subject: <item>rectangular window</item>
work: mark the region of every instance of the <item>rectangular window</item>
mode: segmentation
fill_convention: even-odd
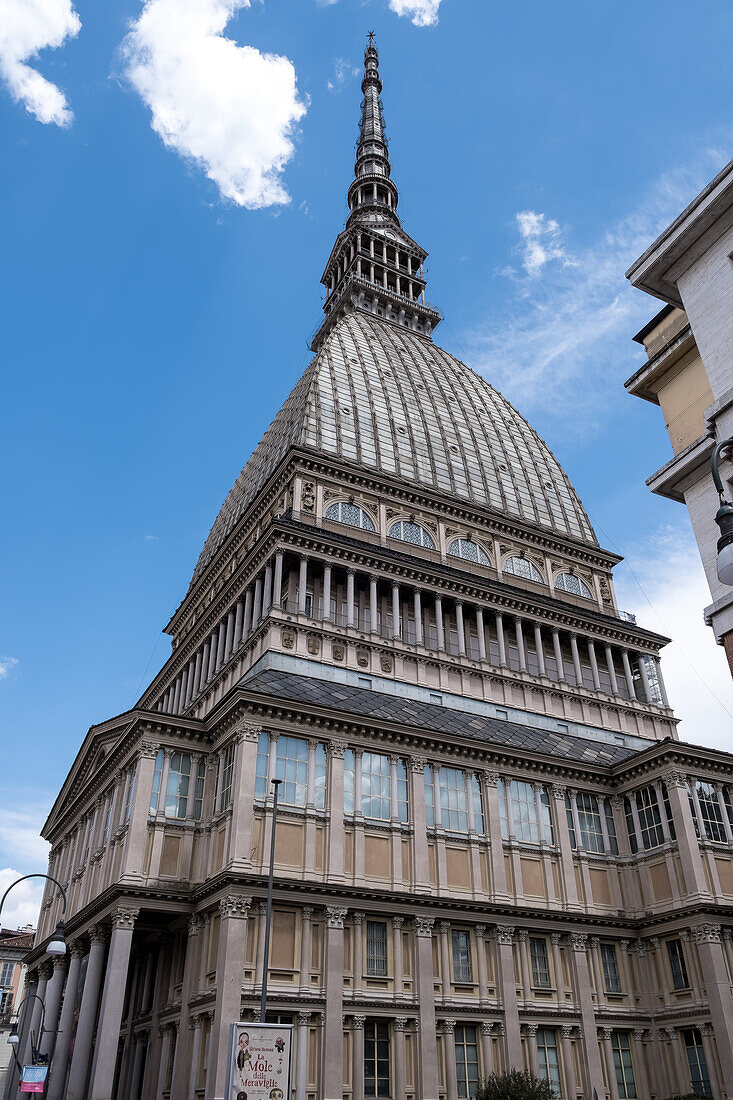
[[[386,977],[388,972],[387,935],[387,926],[384,922],[367,920],[366,925],[366,972],[369,977]]]
[[[131,773],[128,788],[124,811],[124,823],[128,822],[130,817],[134,795],[136,780],[136,771],[134,768]]]
[[[600,949],[603,971],[604,983],[605,991],[609,993],[621,993],[621,984],[617,958],[616,947],[612,944],[601,944]]]
[[[307,803],[308,789],[309,746],[308,740],[280,735],[274,741],[275,771],[273,778],[281,779],[278,795],[279,803],[291,806],[305,807]],[[264,730],[260,735],[258,743],[255,784],[255,797],[259,800],[264,800],[272,795],[272,789],[268,789],[269,759],[271,748],[271,738]],[[314,750],[313,804],[316,809],[325,810],[327,765],[325,747],[322,743],[317,743]]]
[[[626,1032],[612,1031],[612,1048],[619,1100],[634,1100],[637,1096],[630,1045],[629,1036]]]
[[[616,856],[619,852],[614,816],[610,799],[603,797],[602,802],[603,810],[605,817],[610,848],[610,852]]]
[[[221,771],[219,805],[218,809],[220,812],[227,808],[231,803],[232,795],[234,758],[235,746],[231,742],[224,751],[221,761]]]
[[[165,799],[165,813],[166,817],[182,819],[186,817],[188,801],[191,760],[190,755],[176,752],[171,755]],[[233,746],[230,747],[233,754]]]
[[[199,760],[195,779],[194,802],[194,813],[193,815],[195,820],[201,820],[203,809],[203,800],[205,773],[205,761],[202,756]]]
[[[546,788],[542,786],[539,791],[539,800],[536,796],[533,784],[520,780],[500,781],[498,787],[502,835],[505,839],[512,837],[522,842],[536,844],[542,842],[550,844],[554,843],[549,796]],[[538,819],[538,800],[540,815]]]
[[[157,813],[162,774],[164,754],[162,749],[159,749],[156,756],[154,771],[150,805],[150,813],[153,814]]]
[[[267,788],[267,784],[269,757],[269,735],[264,731],[259,733],[256,762],[255,791],[255,798],[263,800],[267,797],[268,792]]]
[[[604,844],[599,807],[596,795],[588,792],[577,792],[576,801],[583,848],[588,852],[599,854],[604,852]]]
[[[534,988],[546,989],[551,988],[551,979],[546,939],[530,937],[529,942],[532,978],[532,984]]]
[[[689,981],[685,961],[682,943],[679,939],[675,939],[667,941],[667,949],[672,976],[673,986],[674,990],[683,990],[689,988]]]
[[[104,815],[101,839],[101,846],[106,846],[110,833],[113,803],[113,794],[110,792],[107,797],[104,811]]]
[[[716,791],[711,783],[694,780],[704,833],[708,840],[719,842],[726,842],[726,836],[721,807]],[[696,817],[694,803],[692,804],[694,820]]]
[[[388,756],[369,752],[362,752],[361,775],[360,810],[364,817],[382,820],[391,820],[390,774],[390,760]]]
[[[664,837],[659,806],[655,790],[649,787],[640,789],[635,794],[637,813],[641,830],[643,847],[646,851],[664,844]]]
[[[451,931],[453,970],[453,978],[456,983],[471,983],[473,979],[470,939],[468,930],[454,929]]]
[[[711,1096],[712,1092],[709,1075],[701,1034],[697,1028],[685,1029],[682,1034],[684,1039],[690,1075],[691,1090],[695,1095]]]
[[[485,831],[481,787],[478,776],[474,773],[471,777],[471,793],[475,832],[480,835],[483,835]]]
[[[377,1098],[390,1097],[390,1053],[389,1030],[388,1024],[384,1021],[367,1019],[364,1026],[364,1098]]]
[[[443,827],[448,831],[468,833],[468,817],[465,774],[458,769],[441,767],[438,772],[440,796],[441,819]]]
[[[556,1096],[561,1096],[560,1074],[556,1033],[553,1029],[539,1028],[536,1035],[539,1076],[549,1082],[552,1089]]]
[[[0,966],[0,988],[6,989],[11,987],[12,983],[13,974],[15,966],[14,962],[3,962]]]
[[[476,1027],[472,1026],[457,1025],[454,1033],[457,1083],[457,1094],[460,1100],[467,1100],[475,1095],[479,1087],[479,1073],[477,1031]]]
[[[434,808],[435,803],[434,780],[432,766],[426,765],[424,771],[425,814],[426,816],[426,824],[428,828],[433,828],[435,823]]]

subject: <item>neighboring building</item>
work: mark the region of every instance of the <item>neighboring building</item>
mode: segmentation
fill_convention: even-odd
[[[33,945],[34,929],[28,926],[21,929],[15,930],[0,928],[0,1087],[4,1086],[6,1070],[12,1061],[12,1047],[6,1042],[23,995],[25,970],[24,958]]]
[[[716,443],[733,436],[733,162],[729,163],[626,273],[633,285],[668,303],[634,339],[644,346],[648,360],[625,384],[629,392],[661,406],[675,456],[647,480],[652,491],[687,505],[713,600],[705,612],[706,622],[713,628],[717,643],[724,645],[729,665],[733,673],[733,588],[719,583],[716,570],[717,542],[720,532],[714,519],[719,503],[710,472],[710,459]],[[720,464],[724,482],[730,486],[733,469],[728,461]]]
[[[733,1094],[733,814],[730,755],[678,742],[657,659],[665,641],[616,607],[611,570],[620,559],[600,547],[582,504],[552,451],[499,393],[431,340],[440,315],[425,301],[424,252],[401,228],[383,128],[377,51],[366,50],[361,129],[347,222],[325,267],[325,318],[313,341],[314,358],[247,463],[215,521],[184,599],[168,624],[173,654],[133,709],[90,729],[42,832],[51,844],[50,871],[68,890],[69,967],[50,972],[42,950],[61,912],[52,888],[46,893],[31,975],[60,1025],[48,1100],[207,1100],[224,1097],[226,1048],[232,1020],[255,1019],[266,965],[272,1018],[295,1024],[294,1100],[460,1100],[492,1069],[529,1066],[569,1099],[659,1098],[696,1089],[722,1099]],[[267,960],[263,939],[273,776],[284,780],[277,828],[273,936]]]

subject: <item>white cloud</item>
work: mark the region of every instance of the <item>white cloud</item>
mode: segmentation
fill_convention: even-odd
[[[342,58],[337,58],[334,62],[334,72],[333,79],[328,80],[327,85],[329,92],[343,87],[347,80],[351,78],[359,75],[360,71],[359,67],[354,67],[350,62]]]
[[[10,891],[3,907],[1,922],[3,928],[12,929],[17,929],[29,924],[36,928],[45,885],[44,880],[40,879],[22,881]],[[9,886],[21,876],[19,872],[11,868],[0,868],[0,897]]]
[[[623,398],[624,371],[633,369],[634,356],[631,335],[656,312],[656,301],[632,289],[623,275],[627,268],[717,171],[726,158],[718,149],[705,149],[693,164],[665,175],[652,186],[633,211],[588,245],[566,249],[558,223],[526,210],[517,216],[521,251],[524,247],[524,273],[507,268],[497,274],[510,275],[517,295],[513,303],[503,300],[481,329],[462,338],[471,350],[471,364],[528,412],[539,408],[566,421],[567,397],[571,393],[575,413],[606,409],[609,399]],[[575,430],[579,430],[585,418],[574,416]],[[549,258],[563,259],[562,263],[545,266]],[[543,256],[549,251],[562,253],[558,256]]]
[[[438,23],[438,12],[441,0],[389,0],[389,8],[398,15],[410,17],[415,26],[429,26]]]
[[[42,123],[53,123],[61,127],[70,125],[73,115],[62,91],[27,63],[43,49],[60,47],[67,39],[77,36],[82,25],[71,0],[0,0],[0,75],[7,85],[14,99],[19,102]]]
[[[516,214],[516,220],[521,239],[522,263],[527,274],[532,277],[539,275],[545,264],[552,260],[558,259],[568,263],[572,262],[563,247],[559,224],[556,220],[548,218],[546,214],[529,211],[523,211]]]
[[[624,563],[616,568],[615,582],[619,606],[635,613],[640,624],[672,638],[672,642],[662,652],[662,669],[670,703],[681,722],[678,731],[681,740],[712,746],[729,752],[733,751],[733,683],[723,649],[715,644],[713,632],[703,621],[703,609],[711,599],[696,544],[689,525],[682,522],[678,526],[664,528],[643,543],[631,548]]]
[[[37,806],[38,810],[16,809],[9,804],[13,798],[19,804],[19,792],[12,792],[5,789],[1,791],[0,820],[0,861],[9,862],[25,868],[24,873],[44,872],[47,866],[49,845],[40,835],[40,831],[46,818],[51,800],[48,796],[37,792],[24,792],[25,803]]]
[[[0,680],[5,679],[16,665],[18,664],[18,659],[11,657],[0,657]]]
[[[290,201],[280,177],[293,152],[294,129],[307,108],[298,95],[295,69],[288,58],[240,45],[222,35],[228,23],[239,10],[250,7],[250,0],[144,0],[143,10],[131,28],[122,46],[126,75],[152,113],[152,127],[167,146],[202,168],[226,199],[252,210]]]

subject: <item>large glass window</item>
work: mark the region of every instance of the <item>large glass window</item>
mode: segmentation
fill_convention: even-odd
[[[539,570],[531,560],[518,556],[510,556],[504,560],[502,567],[504,573],[531,580],[539,584],[543,584],[543,578]]]
[[[536,1037],[537,1047],[539,1076],[548,1081],[555,1095],[559,1097],[561,1093],[560,1073],[556,1032],[547,1028],[538,1028]]]
[[[346,813],[353,813],[357,810],[366,818],[388,821],[392,816],[392,773],[391,760],[388,755],[365,752],[361,754],[361,791],[356,793],[357,770],[355,753],[350,749],[345,753],[344,766],[344,804]],[[408,792],[406,764],[401,758],[396,763],[396,787],[397,819],[403,823],[408,821]]]
[[[684,1039],[689,1068],[692,1092],[699,1095],[710,1096],[712,1092],[709,1075],[701,1034],[697,1028],[685,1029],[682,1034]]]
[[[364,1027],[364,1098],[375,1098],[390,1097],[390,1054],[389,1027],[386,1021],[366,1019]]]
[[[354,504],[347,502],[332,503],[326,510],[325,518],[364,530],[374,532],[375,526],[371,518],[365,510]]]
[[[712,841],[725,842],[726,836],[721,807],[715,788],[711,783],[698,780],[693,780],[702,819],[701,823],[706,838]],[[690,802],[693,818],[697,825],[697,814],[692,794],[690,794]],[[697,828],[698,836],[701,830]]]
[[[655,788],[645,787],[624,798],[624,807],[631,852],[638,852],[640,845],[646,851],[664,844],[664,832],[659,802]],[[662,801],[671,837],[674,836],[673,826],[667,793],[663,786],[662,791]],[[633,810],[635,806],[642,838],[637,836]],[[634,806],[630,800],[634,799]]]
[[[187,814],[191,761],[190,755],[176,752],[171,756],[165,800],[165,816],[169,817],[183,819]]]
[[[618,1090],[619,1100],[634,1100],[637,1096],[629,1038],[628,1032],[613,1031],[611,1040],[615,1071]]]
[[[555,578],[554,585],[555,589],[579,596],[590,600],[593,598],[591,590],[586,583],[574,574],[566,572],[561,572]]]
[[[369,977],[386,977],[388,970],[387,933],[387,926],[385,922],[367,920],[366,925],[366,972]]]
[[[156,756],[151,794],[150,811],[153,815],[157,812],[162,774],[164,755],[163,750],[159,749]]]
[[[548,790],[542,785],[539,792],[539,818],[538,814],[538,802],[533,784],[520,780],[500,780],[498,786],[502,838],[507,839],[511,836],[522,842],[536,844],[543,842],[553,845],[554,839]]]
[[[7,988],[11,987],[15,967],[15,963],[11,962],[2,962],[0,965],[0,988]]]
[[[466,787],[466,775],[462,770],[443,767],[438,770],[439,794],[442,826],[449,831],[464,833],[468,833],[468,799]]]
[[[612,811],[607,799],[598,797],[591,792],[576,792],[576,802],[580,832],[580,843],[583,849],[593,853],[602,854],[606,851],[601,814],[604,816],[610,851],[617,855],[618,849]],[[571,845],[575,849],[578,845],[571,795],[567,792],[565,798],[567,819]]]
[[[435,549],[435,544],[430,534],[422,527],[412,522],[404,521],[398,521],[391,526],[389,530],[389,537],[433,550]]]
[[[470,933],[463,929],[451,929],[451,935],[453,970],[453,975],[455,983],[471,983],[473,979],[472,963],[470,941]]]
[[[544,938],[530,937],[529,942],[532,978],[531,979],[533,988],[551,988],[551,979],[547,943]]]
[[[278,795],[279,802],[287,805],[305,807],[307,803],[308,785],[309,745],[308,740],[281,735],[274,741],[275,766],[274,777],[282,780]],[[268,798],[272,792],[268,789],[269,757],[271,750],[271,739],[265,731],[259,736],[256,766],[255,796],[259,801]],[[317,743],[314,750],[313,803],[316,809],[325,810],[327,764],[325,746],[321,743]]]
[[[448,548],[448,555],[453,556],[482,565],[490,566],[490,559],[482,547],[474,541],[463,538],[459,538],[451,542]]]
[[[195,779],[194,802],[194,811],[193,815],[195,820],[201,820],[203,809],[203,802],[205,771],[205,761],[203,757],[199,759]]]
[[[603,972],[605,991],[609,993],[621,993],[621,983],[615,944],[601,944],[600,949]]]
[[[428,765],[424,768],[424,787],[426,826],[433,829],[435,822],[435,816],[434,812],[435,800],[435,790],[434,775],[432,767]]]
[[[676,990],[681,990],[689,988],[689,980],[684,955],[683,946],[679,939],[667,940],[667,949],[672,977],[673,987]]]
[[[219,812],[225,809],[231,804],[232,798],[232,793],[234,762],[235,745],[232,743],[225,748],[221,761],[221,772],[219,790]]]
[[[457,1025],[454,1033],[457,1083],[459,1100],[468,1100],[475,1095],[479,1087],[479,1072],[477,1030],[474,1026]]]
[[[123,816],[123,820],[125,823],[129,820],[131,812],[134,795],[136,780],[136,770],[133,768],[130,775],[127,791]]]

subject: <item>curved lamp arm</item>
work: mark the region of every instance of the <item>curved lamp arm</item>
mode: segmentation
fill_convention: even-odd
[[[30,1035],[32,1055],[34,1064],[36,1064],[36,1060],[39,1053],[40,1044],[42,1040],[45,1030],[45,1004],[42,998],[36,994],[26,993],[21,1000],[18,1008],[16,1024],[14,1030],[11,1034],[19,1035],[19,1028],[21,1021],[21,1012],[26,1001],[35,1000],[39,1001],[41,1008],[41,1015],[38,1039],[38,1047],[34,1044],[32,1031]],[[18,1059],[16,1053],[16,1063],[20,1066]],[[14,1047],[18,1044],[10,1043]]]
[[[718,578],[721,583],[733,587],[733,504],[726,500],[719,468],[720,457],[725,450],[733,447],[733,438],[728,438],[719,442],[714,448],[711,458],[711,474],[719,499],[720,506],[715,516],[715,521],[720,530],[720,536],[717,543],[717,557],[716,566]]]
[[[63,955],[66,951],[64,918],[67,906],[67,898],[65,890],[55,878],[45,873],[33,873],[19,878],[9,885],[0,899],[0,914],[6,898],[11,889],[23,881],[38,877],[43,878],[53,883],[58,889],[62,897],[62,915],[46,947],[48,953],[54,955]]]
[[[3,905],[8,894],[13,888],[21,882],[32,878],[41,877],[55,884],[62,896],[63,905],[62,916],[66,913],[67,900],[65,890],[57,880],[49,875],[41,873],[36,873],[23,876],[14,881],[5,891],[0,901],[0,914],[2,911]]]

